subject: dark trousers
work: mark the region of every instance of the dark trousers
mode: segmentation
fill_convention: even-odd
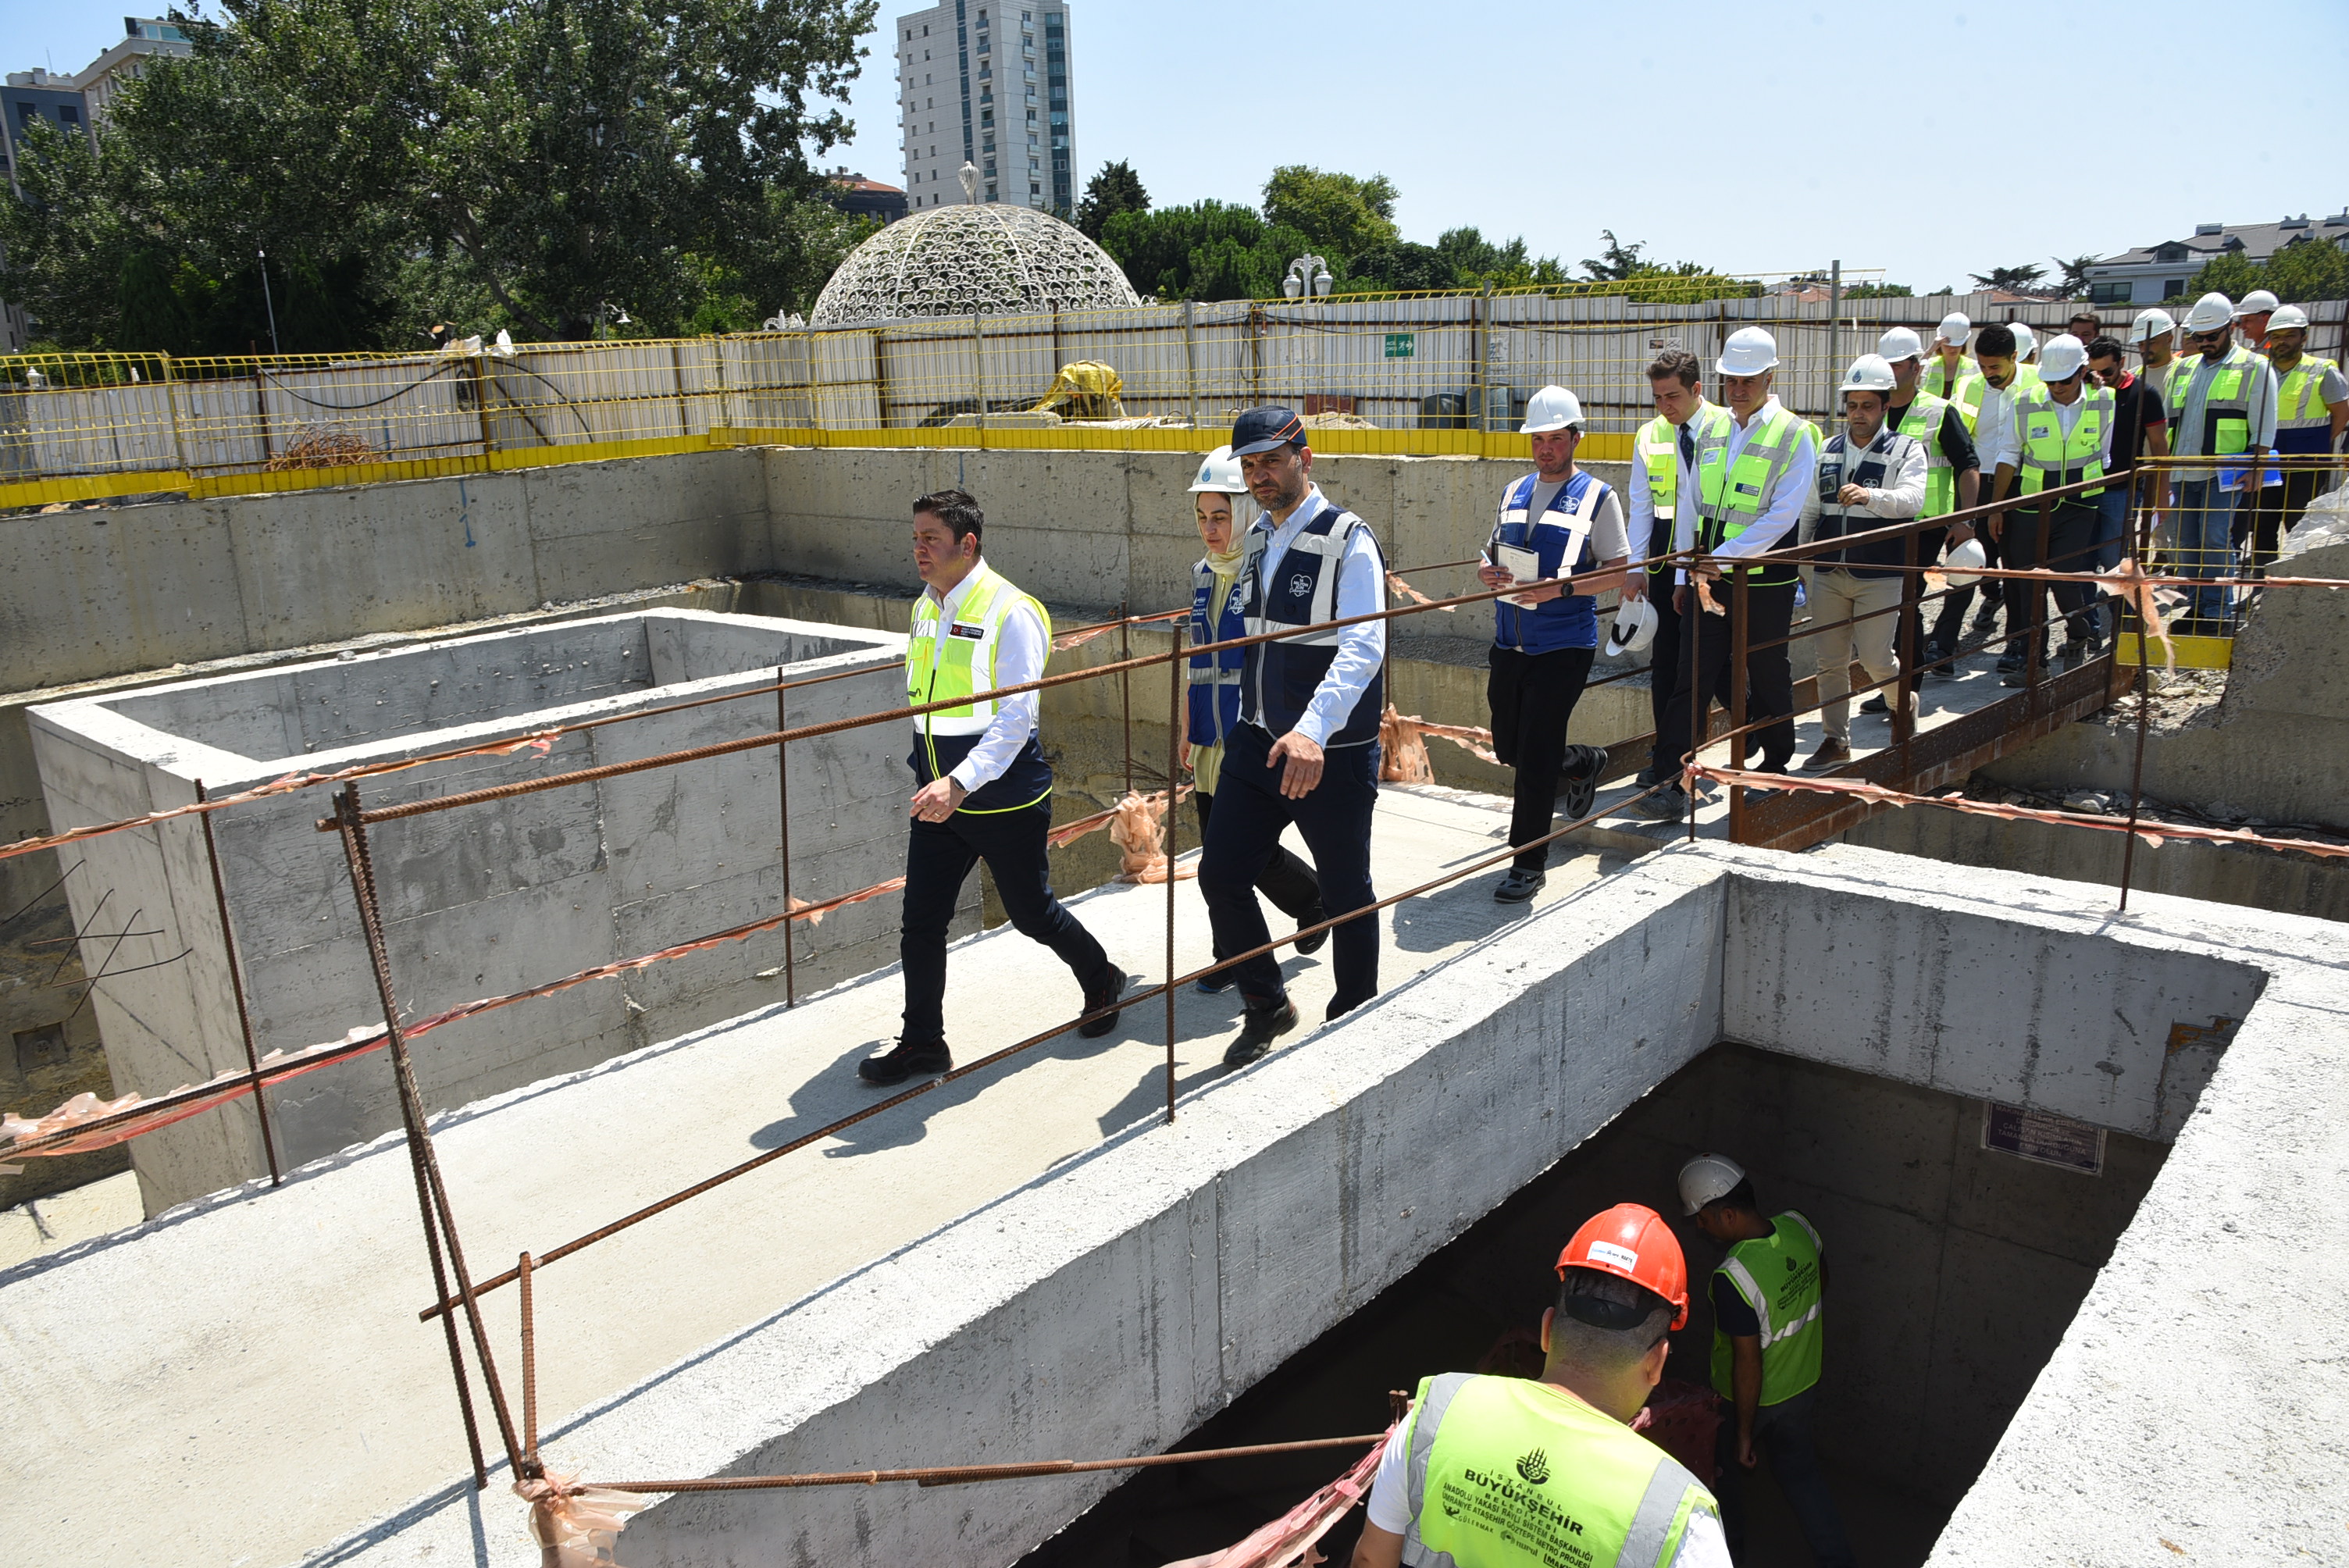
[[[1570,648],[1536,655],[1496,645],[1490,649],[1487,693],[1495,752],[1502,765],[1515,769],[1514,804],[1508,842],[1516,847],[1547,836],[1551,830],[1569,719],[1587,681],[1596,649]],[[1522,851],[1514,862],[1519,870],[1542,872],[1548,863],[1550,844]]]
[[[2245,539],[2253,541],[2253,552],[2247,564],[2254,573],[2262,570],[2275,560],[2282,535],[2301,520],[2326,474],[2316,469],[2287,468],[2282,470],[2282,484],[2259,490],[2252,503],[2237,511],[2230,538],[2240,556]]]
[[[1686,631],[1674,606],[1671,572],[1648,576],[1649,599],[1657,615],[1657,632],[1648,650],[1651,717],[1657,737],[1642,782],[1651,783],[1667,774],[1676,772],[1680,752],[1686,746],[1684,735],[1677,748],[1667,745],[1665,722],[1686,650]]]
[[[1050,883],[1047,836],[1052,820],[1050,799],[1031,807],[999,814],[958,812],[943,823],[910,822],[901,934],[901,957],[905,984],[904,1039],[920,1044],[944,1039],[942,1007],[947,972],[946,935],[962,885],[978,860],[986,860],[1010,922],[1019,932],[1051,948],[1084,986],[1104,979],[1112,966],[1099,942],[1056,900]]]
[[[1817,1390],[1816,1387],[1778,1404],[1762,1407],[1756,1413],[1754,1434],[1755,1449],[1765,1457],[1820,1568],[1853,1568],[1855,1558],[1837,1510],[1818,1467],[1814,1438],[1814,1420]],[[1719,1428],[1716,1450],[1719,1475],[1713,1489],[1718,1501],[1725,1542],[1733,1560],[1743,1559],[1748,1514],[1744,1494],[1746,1475],[1737,1458],[1736,1423],[1733,1410]]]
[[[1745,716],[1748,725],[1765,718],[1776,719],[1748,738],[1758,745],[1761,771],[1785,771],[1796,746],[1792,677],[1785,638],[1791,627],[1795,583],[1789,583],[1746,589],[1748,653],[1745,674]],[[1678,671],[1673,697],[1659,729],[1659,752],[1673,770],[1689,747],[1692,723],[1707,716],[1714,699],[1729,705],[1738,596],[1727,578],[1713,585],[1714,593],[1730,606],[1726,614],[1703,613],[1692,583],[1686,614],[1697,622],[1696,665]],[[1764,649],[1753,645],[1777,643]]]
[[[1322,917],[1319,882],[1314,869],[1277,841],[1253,886],[1284,913],[1302,924],[1318,923]],[[1206,792],[1195,792],[1193,797],[1204,842],[1207,837],[1215,797]],[[1213,952],[1218,960],[1225,954],[1219,945]]]
[[[2002,602],[2002,591],[1995,579],[1951,590],[1942,600],[1929,639],[1944,651],[1954,653],[1963,637],[1965,614],[1973,605],[1979,592],[1984,598],[1986,622],[1992,607]],[[1991,522],[1998,514],[1974,519],[1975,538],[1982,544],[1986,565],[1994,568],[2004,565],[2000,542],[1992,536]]]
[[[1197,880],[1209,912],[1216,951],[1234,954],[1251,951],[1270,939],[1254,888],[1285,828],[1295,823],[1311,853],[1327,915],[1341,915],[1374,902],[1369,861],[1380,748],[1376,742],[1326,749],[1324,773],[1314,789],[1297,800],[1280,795],[1278,772],[1266,764],[1273,737],[1255,724],[1244,723],[1228,738]],[[1379,934],[1376,917],[1368,916],[1334,927],[1330,944],[1336,990],[1327,1016],[1333,1017],[1377,994]],[[1245,1002],[1266,1007],[1286,995],[1277,953],[1266,953],[1236,965],[1232,971]]]
[[[2092,572],[2102,512],[2095,500],[2056,503],[2045,526],[2045,556],[2041,553],[2042,521],[2035,504],[2007,513],[2002,549],[2006,566],[2015,571],[2044,564],[2055,573]],[[2076,582],[2039,583],[2010,578],[2003,581],[2010,649],[2027,649],[2031,638],[2044,638],[2046,597],[2051,592],[2064,618],[2066,641],[2089,638],[2096,623],[2087,611],[2097,596],[2094,585]]]

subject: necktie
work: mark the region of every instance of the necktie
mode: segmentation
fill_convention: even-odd
[[[1683,423],[1679,429],[1679,451],[1682,463],[1692,470],[1694,466],[1694,444],[1692,431],[1687,424]]]

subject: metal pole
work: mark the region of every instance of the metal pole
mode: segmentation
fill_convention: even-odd
[[[2132,882],[2134,852],[2141,808],[2143,766],[2148,724],[2150,688],[2147,629],[2140,619],[2137,626],[2137,727],[2136,749],[2129,803],[2128,830],[2125,837],[2118,910],[2126,913]],[[2149,523],[2139,501],[2134,554],[2140,570],[2149,546]],[[2143,475],[2134,471],[2130,479],[2134,500],[2142,496],[2137,481]]]
[[[1899,673],[1894,690],[1893,734],[1902,747],[1901,778],[1914,779],[1910,766],[1910,743],[1915,726],[1910,702],[1921,685],[1917,668],[1917,636],[1921,612],[1923,574],[1915,569],[1920,565],[1919,535],[1911,531],[1904,540],[1904,571],[1902,578],[1902,606],[1899,613]]]
[[[1840,323],[1839,316],[1842,295],[1840,277],[1840,259],[1831,262],[1830,279],[1830,313],[1828,340],[1828,363],[1825,383],[1828,389],[1827,403],[1831,411],[1834,402],[1833,388],[1837,381],[1840,364]]]
[[[1731,769],[1743,771],[1747,760],[1747,738],[1744,732],[1747,710],[1746,665],[1749,641],[1748,622],[1750,608],[1748,573],[1741,569],[1733,573],[1730,685]],[[1732,843],[1744,843],[1744,789],[1742,785],[1730,787],[1728,838]]]
[[[260,265],[260,271],[264,294],[264,300],[272,338],[273,354],[282,354],[277,328],[274,313],[274,302],[267,275],[265,249],[257,249],[256,253]]]
[[[363,933],[386,1024],[387,1043],[404,1113],[413,1161],[418,1166],[428,1233],[436,1219],[474,1343],[475,1353],[511,1468],[519,1473],[522,1457],[516,1429],[499,1379],[482,1312],[462,1251],[398,1016],[357,787],[352,782],[336,796],[337,826],[345,845]],[[477,1468],[477,1480],[485,1484],[485,1473]],[[453,1350],[453,1315],[443,1315],[450,1320]]]
[[[987,400],[984,373],[984,354],[983,331],[979,313],[974,312],[972,317],[974,342],[974,374],[977,408],[978,445],[983,451],[987,446]]]
[[[236,1006],[242,1038],[252,1083],[252,1090],[273,1188],[281,1185],[281,1171],[276,1154],[245,991],[241,975],[213,827],[213,812],[200,813],[221,928],[223,957]],[[202,780],[195,781],[195,795],[199,804],[208,799]]]
[[[788,779],[788,740],[778,743],[779,801],[780,836],[783,910],[788,913],[792,906],[791,836]],[[786,919],[782,926],[787,1008],[795,1005],[793,922]],[[779,733],[788,733],[785,692],[781,688],[787,679],[784,666],[777,666],[776,721]]]
[[[1190,425],[1195,431],[1199,428],[1198,389],[1195,332],[1195,301],[1186,298],[1184,304],[1184,325],[1187,390]]]
[[[1693,764],[1702,749],[1703,738],[1709,725],[1710,698],[1699,667],[1699,622],[1703,613],[1703,584],[1692,563],[1685,572],[1688,578],[1686,662],[1683,668],[1691,686],[1691,710],[1689,763]],[[1682,781],[1687,799],[1687,841],[1692,843],[1696,838],[1696,783],[1683,769]],[[1700,514],[1695,531],[1701,535],[1703,521]]]
[[[1475,425],[1476,435],[1475,452],[1485,456],[1485,433],[1491,424],[1489,377],[1487,371],[1488,319],[1492,284],[1488,277],[1479,297],[1471,300],[1472,318],[1472,396],[1476,407]]]
[[[519,1473],[533,1480],[543,1473],[539,1456],[532,1254],[526,1250],[519,1254],[517,1269],[518,1276],[523,1409],[523,1453]]]
[[[1125,790],[1129,795],[1133,792],[1133,757],[1130,685],[1131,672],[1122,670],[1119,676],[1123,740]],[[1118,609],[1122,663],[1131,661],[1129,601],[1122,600]]]
[[[2043,710],[2044,616],[2048,591],[2045,585],[2033,582],[2025,584],[2029,599],[2028,614],[2022,617],[2028,628],[2026,687],[2031,695],[2025,711],[2034,717]],[[2053,500],[2043,490],[2037,510],[2037,552],[2033,564],[2042,569],[2047,569],[2052,531]]]
[[[1170,1126],[1175,1119],[1176,1078],[1175,963],[1177,781],[1183,752],[1185,670],[1181,656],[1186,640],[1187,625],[1178,621],[1174,627],[1173,645],[1177,657],[1168,665],[1170,682],[1170,727],[1166,829],[1164,841],[1166,868],[1165,975],[1166,1116]]]

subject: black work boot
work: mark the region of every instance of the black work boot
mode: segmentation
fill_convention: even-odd
[[[902,1038],[893,1049],[882,1055],[866,1058],[858,1064],[858,1076],[865,1081],[881,1086],[895,1085],[915,1075],[926,1076],[949,1072],[953,1065],[946,1041],[909,1042]]]
[[[1299,1016],[1294,1006],[1285,997],[1264,1006],[1250,1002],[1244,1010],[1242,1030],[1225,1053],[1224,1063],[1228,1068],[1236,1068],[1254,1062],[1268,1055],[1275,1039],[1297,1026]]]
[[[1568,748],[1565,769],[1567,787],[1562,798],[1564,813],[1569,820],[1578,821],[1591,815],[1599,779],[1609,766],[1609,755],[1605,748],[1575,745]]]
[[[1082,1038],[1098,1038],[1110,1033],[1117,1025],[1119,1013],[1112,1009],[1127,988],[1130,976],[1112,965],[1105,975],[1085,988],[1083,1010],[1087,1015],[1101,1014],[1077,1026],[1077,1032]]]
[[[1330,934],[1328,929],[1299,938],[1295,944],[1295,951],[1301,955],[1310,955],[1325,945]],[[1320,923],[1329,918],[1325,909],[1318,905],[1297,922],[1299,930]]]

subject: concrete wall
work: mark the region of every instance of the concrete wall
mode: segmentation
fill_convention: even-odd
[[[674,611],[578,622],[41,707],[30,716],[52,817],[67,824],[129,815],[192,799],[196,779],[222,794],[306,767],[320,770],[493,742],[541,727],[768,685],[781,665],[795,676],[868,670],[792,694],[794,723],[856,715],[898,701],[902,637],[782,621]],[[371,836],[396,984],[408,1016],[534,984],[774,913],[783,899],[774,755],[763,750],[377,826]],[[78,922],[127,918],[157,934],[125,945],[118,968],[153,965],[98,986],[96,1006],[118,1087],[152,1093],[243,1063],[233,985],[243,985],[259,1050],[297,1049],[380,1019],[338,840],[313,830],[326,797],[304,792],[233,809],[214,820],[240,961],[234,983],[224,962],[202,829],[193,820],[88,841],[86,869],[69,886]],[[775,999],[753,976],[782,961],[777,933],[436,1031],[415,1047],[420,1088],[431,1107],[452,1106],[673,1036]],[[812,901],[872,885],[898,869],[898,734],[876,727],[810,741],[792,749],[792,893]],[[564,736],[544,757],[471,758],[389,775],[361,786],[367,804],[382,805],[673,750],[772,728],[775,699],[761,696]],[[398,1109],[383,1061],[371,1057],[295,1079],[270,1095],[282,1164],[299,1164],[397,1126]],[[150,1213],[265,1170],[251,1102],[140,1140],[132,1149]],[[895,899],[884,897],[793,933],[798,983],[813,989],[887,963],[894,947]],[[102,965],[107,944],[84,944]]]
[[[2146,739],[2142,790],[2148,799],[2223,806],[2235,817],[2349,830],[2349,792],[2341,782],[2349,772],[2349,668],[2340,657],[2349,598],[2326,588],[2279,587],[2263,590],[2250,607],[2235,642],[2226,693],[2220,704],[2174,730],[2153,730]],[[2062,792],[2086,788],[2127,793],[2135,777],[2137,738],[2135,725],[2111,720],[2071,725],[2032,746],[2009,754],[1983,770],[1990,779],[2019,787]],[[2349,579],[2349,544],[2309,551],[2280,565],[2278,574]]]

